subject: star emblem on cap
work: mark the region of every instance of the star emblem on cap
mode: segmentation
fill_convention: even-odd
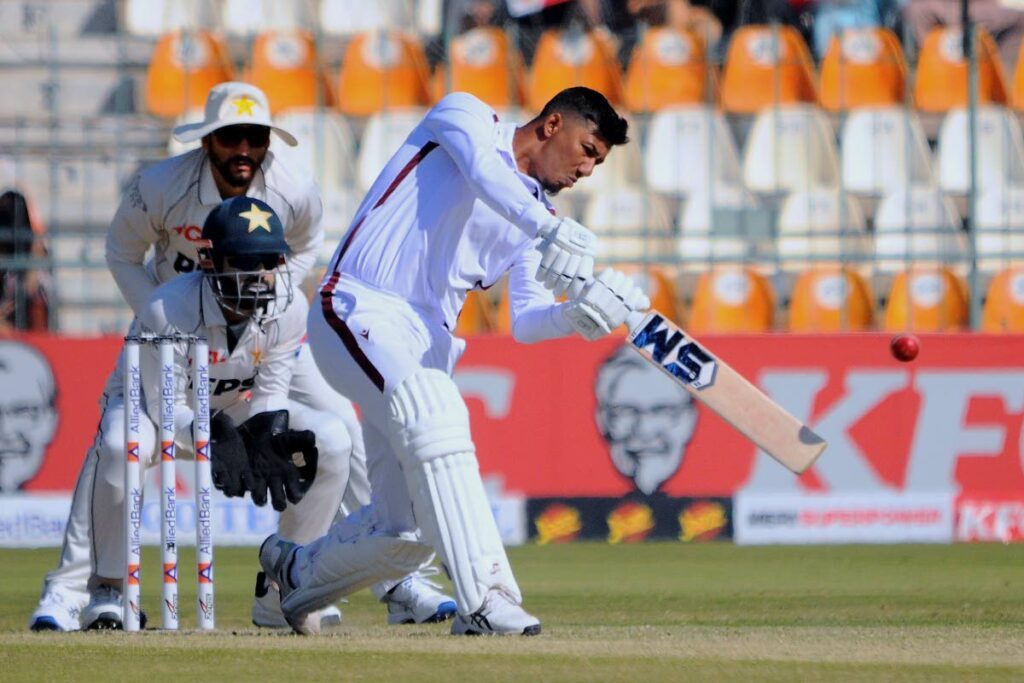
[[[244,115],[249,116],[254,116],[253,107],[257,105],[256,101],[244,95],[233,100],[232,102],[236,108],[236,115],[240,116]]]
[[[241,212],[239,216],[249,221],[247,233],[251,233],[258,229],[265,229],[268,233],[272,232],[268,220],[273,214],[269,211],[263,211],[255,204],[251,202],[249,211]]]

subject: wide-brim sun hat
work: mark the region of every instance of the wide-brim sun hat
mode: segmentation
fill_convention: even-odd
[[[260,89],[250,84],[239,82],[224,82],[213,87],[207,98],[203,120],[180,125],[173,129],[173,137],[180,142],[187,143],[196,141],[220,128],[236,125],[255,125],[268,127],[289,146],[297,146],[297,140],[291,133],[273,124],[270,115],[267,98]]]

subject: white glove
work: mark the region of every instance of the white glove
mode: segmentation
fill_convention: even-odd
[[[568,292],[570,297],[578,296],[588,280],[593,277],[593,253],[597,239],[593,232],[571,218],[558,218],[541,227],[537,234],[540,239],[536,247],[541,252],[541,262],[537,272],[537,279],[554,292],[556,296]]]
[[[630,312],[650,309],[650,300],[631,278],[623,273],[610,268],[605,270],[595,279],[588,281],[581,294],[573,299],[561,310],[569,324],[587,340],[592,341],[610,333],[624,323]]]

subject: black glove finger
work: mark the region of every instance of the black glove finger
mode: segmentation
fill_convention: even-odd
[[[292,504],[296,504],[300,502],[309,488],[309,484],[300,480],[298,476],[288,476],[284,482],[285,491],[288,501]]]
[[[211,474],[214,486],[221,491],[227,497],[239,497],[244,495],[245,490],[240,479],[235,471],[229,468],[213,466]]]
[[[283,481],[279,476],[269,477],[267,482],[273,508],[280,513],[286,509],[288,502]]]
[[[244,480],[248,480],[247,487],[251,495],[253,503],[258,506],[264,506],[267,501],[267,484],[263,477],[249,471],[243,477]]]

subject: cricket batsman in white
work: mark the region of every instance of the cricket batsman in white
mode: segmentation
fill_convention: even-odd
[[[145,168],[128,188],[107,235],[107,261],[118,287],[138,316],[159,284],[198,268],[198,244],[205,219],[224,199],[246,195],[269,204],[282,222],[290,251],[289,270],[296,289],[313,267],[323,238],[321,199],[316,185],[277,159],[270,149],[272,132],[281,144],[296,145],[295,137],[272,122],[266,97],[260,89],[246,83],[226,82],[211,88],[202,121],[177,127],[173,133],[180,142],[201,141],[201,147]],[[78,630],[80,611],[89,599],[87,588],[91,559],[90,518],[97,456],[90,450],[77,483],[59,566],[47,575],[39,605],[29,620],[32,630]],[[361,427],[350,402],[328,387],[316,367],[306,343],[300,344],[289,390],[290,397],[310,408],[339,415],[348,425],[351,462],[334,470],[349,472],[348,481],[338,483],[342,511],[352,512],[370,501]],[[376,596],[387,604],[389,623],[424,622],[450,618],[456,605],[419,572],[400,580],[388,580],[372,587]],[[325,532],[338,511],[338,505],[325,497],[317,499],[324,509],[310,509],[304,517],[284,521],[283,530],[309,541]],[[279,610],[279,598],[259,573],[252,610],[253,623],[266,627],[288,627]],[[339,621],[341,614],[332,606],[324,609],[325,624]],[[344,452],[340,446],[325,449],[319,460],[323,466],[330,454]]]
[[[326,381],[362,407],[373,503],[361,513],[333,525],[326,536],[304,547],[275,533],[260,548],[261,565],[280,587],[284,616],[298,633],[317,633],[315,610],[381,577],[403,575],[438,553],[452,580],[458,607],[452,634],[538,634],[541,622],[525,610],[482,485],[466,407],[450,375],[465,346],[453,333],[468,290],[489,287],[508,271],[515,339],[531,343],[577,332],[592,340],[621,326],[629,312],[649,308],[647,296],[625,275],[610,269],[593,278],[594,234],[574,220],[556,217],[545,195],[571,187],[604,160],[612,146],[627,143],[627,124],[598,92],[578,86],[558,93],[537,117],[521,128],[501,121],[493,109],[471,95],[456,92],[443,98],[421,121],[383,170],[364,199],[321,284],[320,305],[312,307],[308,325],[311,348]],[[566,292],[569,301],[556,303],[553,295]]]

